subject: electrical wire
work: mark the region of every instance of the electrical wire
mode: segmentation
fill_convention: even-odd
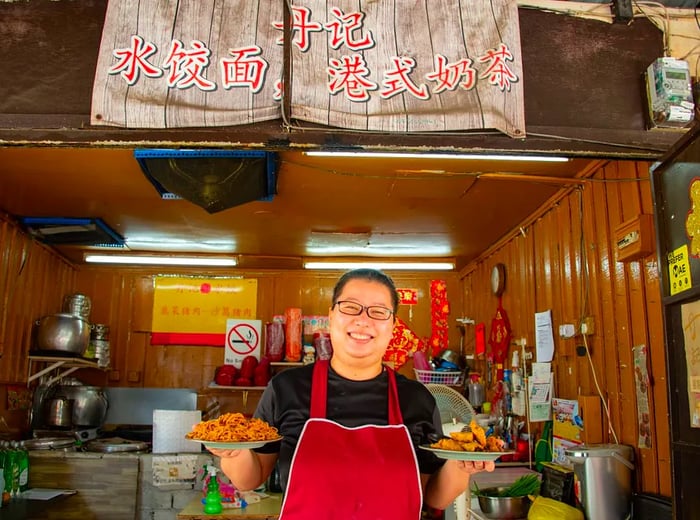
[[[579,245],[582,276],[581,292],[580,296],[581,314],[579,321],[579,331],[586,315],[590,315],[589,308],[590,302],[589,298],[590,290],[590,274],[585,244],[584,206],[583,195],[583,190],[578,186],[579,203],[580,239]],[[587,335],[583,334],[583,341],[586,354],[596,390],[600,398],[607,417],[609,431],[614,439],[615,444],[620,443],[613,425],[607,400],[603,395],[598,379],[591,355],[587,339]]]
[[[663,38],[663,50],[664,56],[668,56],[670,51],[670,43],[669,39],[670,27],[670,18],[666,6],[657,2],[647,1],[633,1],[633,6],[640,12],[636,14],[633,13],[633,17],[642,17],[646,18],[662,32]],[[646,8],[653,9],[657,9],[659,8],[663,10],[663,15],[649,14],[641,7],[642,5]],[[661,16],[661,24],[655,20]]]

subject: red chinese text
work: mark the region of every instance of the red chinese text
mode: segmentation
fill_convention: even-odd
[[[127,48],[114,49],[113,54],[119,62],[108,70],[108,74],[120,74],[126,81],[128,85],[134,85],[139,79],[141,73],[148,77],[159,77],[163,75],[163,71],[159,68],[149,63],[148,58],[158,50],[153,43],[146,42],[138,35],[131,36],[131,46]]]

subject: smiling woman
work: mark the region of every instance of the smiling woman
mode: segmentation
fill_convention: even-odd
[[[278,466],[285,495],[281,516],[285,520],[316,518],[342,518],[375,519],[378,511],[392,505],[391,518],[419,519],[423,504],[443,509],[467,488],[472,472],[493,469],[493,462],[444,460],[418,446],[428,444],[430,436],[442,434],[440,415],[433,397],[425,386],[396,373],[383,365],[382,359],[392,337],[399,297],[392,279],[382,272],[371,269],[357,269],[343,274],[334,287],[329,314],[329,325],[333,348],[332,359],[285,371],[275,376],[265,390],[254,414],[276,428],[282,437],[281,442],[252,449],[208,449],[222,458],[221,467],[238,489],[253,489],[268,478],[274,467]],[[347,486],[347,482],[363,482],[362,486]],[[310,480],[316,482],[312,488],[307,485]],[[400,493],[402,501],[392,500]]]

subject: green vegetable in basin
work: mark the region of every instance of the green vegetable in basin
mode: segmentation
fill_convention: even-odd
[[[520,497],[539,494],[541,484],[538,473],[531,473],[520,477],[512,484],[506,488],[501,488],[500,491],[496,488],[490,488],[483,493],[474,481],[473,492],[476,496],[511,497]]]

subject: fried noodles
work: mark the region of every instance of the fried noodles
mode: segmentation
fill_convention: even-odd
[[[215,419],[198,423],[193,427],[192,431],[187,434],[185,438],[205,441],[218,442],[246,442],[264,440],[273,440],[280,437],[277,429],[261,419],[255,418],[246,419],[241,413],[226,413]]]

